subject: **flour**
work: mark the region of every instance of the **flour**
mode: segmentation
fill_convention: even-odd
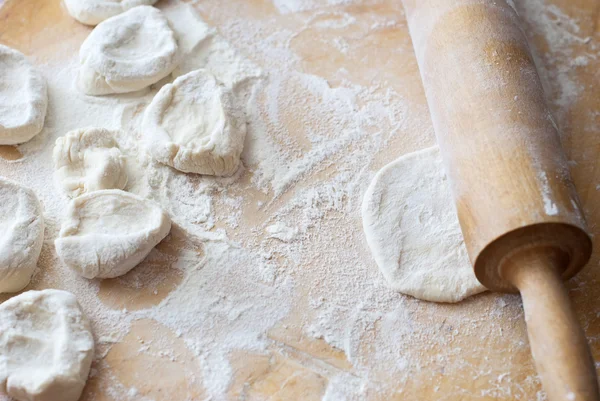
[[[237,2],[235,7],[223,7],[221,2],[197,1],[194,5],[209,24],[177,0],[159,4],[176,32],[193,23],[195,36],[178,42],[189,44],[191,62],[181,73],[205,67],[222,82],[230,82],[236,97],[246,104],[248,128],[240,169],[228,179],[184,174],[155,161],[140,148],[140,126],[145,108],[169,77],[143,91],[124,95],[96,97],[83,96],[71,85],[78,69],[77,48],[65,46],[59,62],[49,62],[40,68],[49,85],[50,102],[44,131],[18,149],[25,157],[11,162],[0,161],[0,174],[34,188],[45,208],[46,240],[31,288],[62,288],[74,293],[91,322],[94,336],[108,341],[98,342],[89,399],[105,397],[126,401],[166,399],[164,394],[147,392],[156,385],[122,371],[121,352],[143,370],[148,357],[159,370],[164,364],[181,378],[177,388],[184,400],[196,389],[199,399],[268,398],[256,392],[261,382],[282,385],[281,394],[294,382],[316,400],[362,400],[380,396],[413,399],[419,388],[439,388],[435,395],[529,399],[540,389],[530,366],[521,362],[529,357],[518,296],[486,294],[467,299],[459,305],[433,305],[390,291],[370,253],[362,231],[360,211],[361,199],[376,171],[399,156],[394,150],[400,143],[406,153],[433,145],[433,132],[415,69],[413,51],[398,4],[360,0],[334,11],[324,3],[278,0],[278,6],[294,12],[281,15],[279,7],[259,9],[256,2]],[[69,200],[51,184],[53,171],[51,151],[54,141],[68,131],[89,125],[124,132],[116,139],[127,160],[128,192],[157,201],[173,220],[172,232],[136,269],[115,280],[87,280],[62,267],[52,247]],[[563,38],[563,28],[554,25],[544,2],[536,0],[516,6],[521,8],[532,4],[547,17],[532,33]],[[309,64],[300,33],[322,38],[329,54],[318,54],[318,65]],[[571,105],[580,89],[574,76],[560,72],[554,85],[564,87],[566,96],[553,96]],[[267,228],[273,225],[299,231],[290,243],[271,237]],[[154,322],[149,331],[163,330],[151,345],[135,328],[142,322]],[[565,53],[571,40],[556,53],[553,46],[549,58],[561,65],[571,65]],[[243,372],[256,358],[264,362],[251,378]],[[351,60],[337,65],[336,40]],[[387,36],[395,39],[374,57],[372,53]],[[316,388],[305,381],[306,372],[321,378]],[[484,348],[506,350],[494,360]],[[453,385],[459,381],[477,384],[466,390]],[[544,71],[551,82],[558,70]],[[525,17],[539,20],[534,14],[521,10]],[[498,377],[508,371],[512,374],[498,382]],[[589,285],[576,289],[590,294]],[[404,79],[397,71],[412,71]],[[130,301],[149,295],[150,301]],[[290,380],[276,376],[288,372]],[[584,324],[596,318],[585,315]]]
[[[274,224],[266,227],[266,231],[269,235],[270,238],[274,238],[283,242],[289,242],[293,241],[298,238],[299,231],[298,228],[293,228],[288,226],[281,222],[277,222]]]
[[[41,131],[45,119],[48,101],[46,83],[38,70],[29,63],[23,54],[6,46],[0,44],[0,69],[2,73],[0,77],[0,145],[11,145],[26,142]]]
[[[317,1],[313,0],[274,0],[274,4],[280,12],[284,14],[302,12],[316,9],[321,8],[330,7],[348,4],[358,3],[358,1],[348,0],[328,0],[324,2]]]

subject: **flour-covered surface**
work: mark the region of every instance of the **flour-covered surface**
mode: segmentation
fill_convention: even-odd
[[[376,171],[400,155],[433,145],[434,137],[402,9],[397,0],[204,0],[192,3],[200,18],[193,18],[183,4],[172,0],[157,3],[173,21],[197,26],[196,35],[184,40],[190,53],[179,74],[200,64],[233,87],[239,105],[247,110],[248,128],[241,169],[229,179],[186,175],[152,161],[141,148],[139,128],[144,109],[165,79],[150,90],[124,95],[85,97],[74,88],[78,49],[90,30],[71,19],[58,0],[7,0],[0,9],[0,42],[24,52],[47,78],[50,101],[45,129],[27,145],[0,148],[0,174],[34,189],[45,207],[46,235],[38,269],[28,289],[58,288],[74,292],[91,321],[98,348],[83,400],[312,400],[507,399],[535,400],[544,398],[531,362],[519,297],[486,293],[455,305],[431,304],[389,291],[372,258],[362,232],[360,206],[365,190]],[[52,149],[56,138],[73,129],[91,125],[124,130],[118,144],[128,158],[128,190],[161,203],[174,221],[172,233],[137,267],[121,278],[87,281],[60,264],[53,247],[68,200],[53,183]],[[600,102],[596,87],[599,54],[598,0],[515,0],[533,44],[538,64],[572,164],[572,171],[594,234],[600,229],[600,169],[597,165]],[[600,306],[600,280],[597,253],[588,268],[569,284],[574,302],[596,356],[600,359],[600,322],[596,312]]]

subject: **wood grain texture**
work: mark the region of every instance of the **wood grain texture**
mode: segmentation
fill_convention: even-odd
[[[488,293],[470,299],[459,305],[438,305],[405,298],[401,307],[410,318],[414,332],[397,334],[398,353],[393,355],[396,362],[406,361],[403,377],[393,376],[385,362],[374,363],[369,376],[378,389],[364,393],[364,400],[535,400],[542,394],[532,362],[521,308],[513,296]],[[333,88],[353,84],[401,93],[410,108],[405,131],[391,136],[387,148],[378,153],[369,169],[375,171],[400,155],[433,145],[434,135],[408,31],[399,2],[392,0],[337,5],[296,15],[279,15],[271,0],[230,0],[225,8],[222,0],[204,0],[196,4],[203,17],[225,34],[233,21],[249,18],[260,22],[263,27],[256,40],[278,37],[279,31],[298,30],[288,46],[301,58],[299,71],[326,79]],[[279,399],[322,399],[329,382],[340,372],[357,373],[349,355],[321,340],[305,335],[305,321],[313,316],[308,300],[316,282],[296,276],[298,288],[290,315],[265,334],[271,343],[266,353],[233,352],[229,360],[235,373],[226,398],[254,400]],[[544,26],[532,19],[525,22],[525,31],[535,47],[536,62],[544,69],[544,82],[551,108],[561,127],[561,139],[571,165],[571,171],[596,243],[600,233],[600,192],[595,188],[600,179],[600,163],[596,155],[600,147],[600,138],[597,134],[600,99],[597,95],[599,60],[590,58],[589,64],[571,67],[555,60],[556,46],[544,32]],[[88,383],[82,401],[117,400],[105,388],[115,380],[138,390],[138,399],[146,395],[158,401],[171,401],[174,395],[203,400],[203,385],[192,355],[171,330],[153,321],[141,321],[133,327],[123,343],[115,345],[102,363],[94,363],[95,374]],[[6,0],[0,11],[0,42],[35,57],[36,62],[59,61],[76,54],[89,29],[71,20],[58,0]],[[596,358],[600,357],[600,275],[597,268],[600,255],[595,251],[590,267],[566,284]],[[591,43],[575,42],[567,48],[572,57],[588,54],[599,36],[598,27],[600,2],[596,0],[547,0],[543,3],[577,20],[580,28],[576,33],[566,26],[565,30],[580,38],[593,37]],[[252,176],[243,176],[232,191],[250,205],[243,213],[239,229],[228,234],[235,240],[242,238],[255,226],[264,222],[281,203],[277,200],[270,210],[256,210],[257,201],[270,202],[269,195],[254,190],[249,184]],[[98,295],[105,304],[114,309],[148,307],[159,302],[165,294],[133,294],[128,283],[134,276],[104,284]],[[39,271],[30,289],[60,287],[50,246],[44,246]],[[175,364],[152,347],[150,355],[130,351],[146,343],[159,340],[175,345],[178,359]],[[373,343],[389,333],[382,321],[378,321],[361,336],[365,355],[374,354]],[[559,78],[566,76],[584,88],[571,103],[565,103]],[[161,250],[174,257],[180,257],[179,249],[191,247],[175,235]],[[298,121],[298,110],[289,109],[282,116],[282,124],[297,124],[299,142],[304,128]],[[361,266],[377,269],[358,234],[355,245],[361,253]],[[331,232],[336,232],[341,224],[360,226],[360,221],[351,215],[347,220],[333,215]],[[388,17],[399,22],[371,31],[374,18]],[[307,176],[299,187],[329,179],[326,172]],[[255,49],[248,41],[234,42],[240,36],[231,36],[234,45],[252,56]],[[340,38],[347,40],[350,49],[346,54],[336,50],[335,41]],[[316,233],[306,245],[332,240],[326,233]],[[342,18],[352,18],[357,22],[347,27],[335,25]],[[166,376],[171,379],[163,392],[158,385]],[[0,176],[11,165],[0,159]],[[178,282],[176,277],[164,286],[165,292]],[[217,214],[230,211],[221,205],[215,205]],[[155,266],[145,265],[142,271],[153,272]],[[14,151],[8,150],[8,158],[18,157]],[[309,269],[320,269],[317,261]]]
[[[581,270],[591,257],[592,245],[554,120],[549,109],[534,61],[516,11],[504,1],[492,0],[405,0],[407,17],[438,142],[452,186],[458,216],[467,248],[478,279],[488,288],[498,291],[518,291],[522,293],[532,353],[549,400],[600,400],[596,370],[584,335],[574,314],[566,291],[560,282],[560,277],[568,279]]]
[[[535,249],[528,249],[510,256],[504,266],[504,277],[519,289],[522,297],[532,354],[549,400],[553,401],[566,400],[599,400],[600,396],[594,362],[591,356],[585,336],[575,315],[560,276],[560,271],[569,256],[556,248],[546,247],[539,247]]]

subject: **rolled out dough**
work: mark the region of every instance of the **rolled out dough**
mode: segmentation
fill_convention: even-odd
[[[362,206],[363,225],[367,241],[376,262],[391,288],[400,292],[423,300],[439,302],[457,302],[471,295],[486,290],[476,279],[469,261],[439,152],[437,146],[403,156],[384,167],[376,174],[365,195]]]

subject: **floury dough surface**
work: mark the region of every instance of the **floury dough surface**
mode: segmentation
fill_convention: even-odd
[[[177,65],[179,58],[179,50],[177,41],[168,21],[161,11],[151,6],[137,6],[96,26],[86,39],[79,50],[80,68],[78,75],[78,87],[84,93],[90,95],[101,95],[132,92],[143,89],[169,75]]]
[[[477,281],[469,261],[438,147],[436,146],[403,156],[381,169],[374,178],[365,195],[362,206],[362,218],[367,241],[377,264],[392,289],[423,300],[441,302],[457,302],[471,295],[484,291],[484,287]]]
[[[158,0],[64,0],[64,3],[70,15],[81,23],[89,25],[95,25],[109,18],[117,15],[137,6],[144,5],[153,5]]]
[[[41,291],[29,291],[18,295],[0,304],[0,392],[8,395],[19,401],[78,401],[87,380],[94,354],[94,342],[89,321],[82,311],[74,295],[65,291],[49,289]]]
[[[42,129],[45,119],[48,101],[46,81],[36,67],[32,66],[22,53],[0,44],[0,145],[12,145],[26,142],[39,133]]]
[[[232,175],[237,170],[246,134],[246,123],[243,110],[235,104],[234,96],[230,89],[220,82],[207,70],[199,69],[179,77],[171,84],[164,85],[156,95],[145,111],[142,127],[146,149],[156,160],[183,172],[222,176]]]
[[[44,220],[42,207],[36,195],[32,190],[12,181],[0,177],[0,292],[18,292],[28,285],[37,264],[42,247],[44,236]]]
[[[56,251],[60,259],[69,267],[85,278],[113,278],[123,275],[140,263],[148,254],[171,230],[171,222],[169,218],[157,204],[124,191],[116,190],[101,190],[88,193],[72,200],[63,222],[59,236],[55,241]]]
[[[53,155],[56,183],[71,197],[75,197],[87,192],[105,189],[124,189],[128,181],[126,167],[126,159],[119,148],[116,138],[117,132],[100,128],[83,128],[72,131],[57,139],[54,146]]]
[[[140,126],[145,109],[167,79],[136,93],[93,97],[81,94],[72,84],[79,68],[76,54],[89,29],[72,20],[58,2],[43,2],[57,21],[41,17],[28,26],[29,8],[19,14],[25,22],[10,23],[25,29],[3,35],[0,41],[12,40],[47,79],[50,98],[46,125],[40,134],[18,148],[0,148],[0,174],[35,190],[45,209],[46,235],[38,265],[29,289],[59,288],[74,293],[93,327],[97,350],[83,400],[155,401],[257,399],[371,401],[385,399],[544,399],[531,360],[519,296],[487,292],[455,304],[424,302],[390,289],[373,258],[364,235],[361,212],[362,199],[377,171],[400,156],[433,145],[435,140],[401,5],[394,0],[279,0],[271,2],[232,0],[231,8],[216,0],[204,0],[185,5],[174,0],[157,2],[177,33],[194,33],[178,43],[188,54],[172,74],[178,76],[202,67],[230,87],[246,113],[248,127],[239,170],[230,178],[183,173],[156,161],[144,151]],[[172,232],[133,270],[115,279],[87,280],[64,266],[55,253],[54,244],[70,200],[53,182],[52,150],[56,139],[75,129],[91,126],[123,132],[116,140],[126,160],[129,181],[125,190],[160,204],[173,220]],[[575,163],[571,166],[585,207],[595,210],[600,201],[597,179],[581,174],[597,165],[597,114],[587,93],[596,82],[600,56],[591,5],[545,0],[515,2],[539,51],[538,60],[567,150]],[[598,272],[592,266],[568,284],[595,353],[600,350],[594,335],[598,327]],[[0,17],[10,14],[32,2],[9,0],[0,9]]]

